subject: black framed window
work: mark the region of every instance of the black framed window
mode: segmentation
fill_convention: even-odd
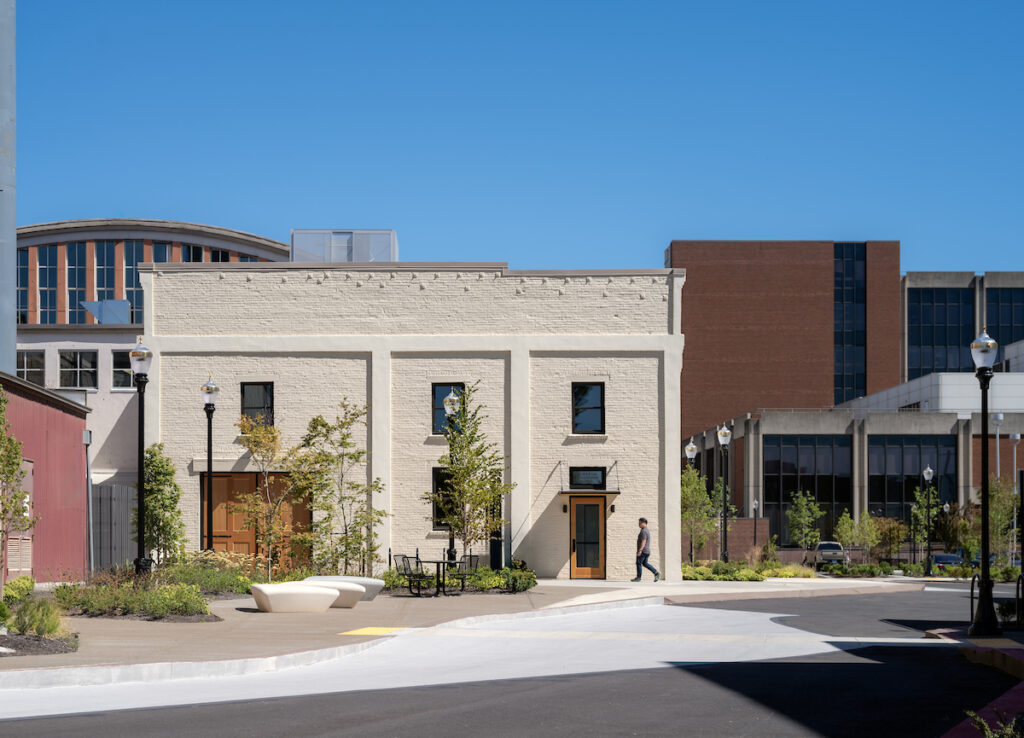
[[[82,304],[86,297],[86,242],[69,242],[66,246],[67,274],[67,300],[68,324],[84,324],[86,320],[86,311]]]
[[[261,418],[266,425],[274,425],[274,386],[272,382],[252,382],[248,383],[241,383],[241,414],[255,420]]]
[[[215,249],[211,249],[210,254],[210,262],[229,262],[229,253],[227,250]]]
[[[186,244],[181,244],[182,256],[182,262],[193,262],[198,263],[203,262],[203,250],[201,246]]]
[[[956,435],[908,435],[886,434],[868,436],[868,511],[871,516],[898,518],[909,524],[915,489],[925,485],[922,473],[926,466],[934,470],[933,484],[938,491],[940,503],[956,501]]]
[[[41,350],[17,350],[17,376],[22,379],[31,382],[40,386],[45,386],[45,352]]]
[[[125,258],[125,286],[126,298],[129,302],[130,308],[130,322],[139,323],[143,322],[143,310],[142,291],[138,273],[138,264],[144,261],[144,242],[140,240],[126,240],[124,244]]]
[[[838,404],[866,394],[866,243],[834,243],[834,403]]]
[[[112,352],[112,363],[113,367],[112,380],[112,388],[131,388],[135,386],[134,381],[134,374],[131,368],[129,351],[118,351],[116,350]]]
[[[169,248],[170,244],[163,242],[155,242],[153,245],[153,263],[166,263],[168,260]]]
[[[38,271],[39,324],[57,324],[57,245],[47,245],[37,247]]]
[[[1024,339],[1024,288],[986,288],[986,321],[988,333],[998,342],[999,346],[996,362],[1002,362],[1004,358],[1004,347],[1008,344]]]
[[[96,264],[96,300],[115,300],[116,241],[111,240],[101,240],[95,242]]]
[[[450,482],[450,474],[447,469],[440,467],[434,467],[432,470],[432,490],[434,497],[432,504],[431,518],[432,522],[432,529],[436,531],[448,531],[450,526],[440,521],[444,514],[443,507],[445,501],[449,499],[448,486]],[[441,495],[441,502],[438,501],[437,496],[440,491]]]
[[[456,396],[460,397],[465,390],[465,384],[460,382],[458,383],[432,383],[431,387],[432,403],[432,434],[437,435],[443,434],[447,425],[447,415],[444,406],[444,400],[450,393],[454,391]]]
[[[592,490],[606,490],[606,467],[570,467],[569,472],[569,489]]]
[[[572,382],[572,434],[605,434],[605,384],[601,382]]]
[[[244,262],[249,263],[258,261],[258,257],[254,256],[240,255],[239,256],[239,262]]]
[[[974,367],[968,344],[974,339],[974,290],[970,288],[908,288],[907,293],[907,375],[909,380],[935,372],[973,371]]]
[[[97,388],[97,373],[98,351],[61,350],[59,354],[60,373],[59,382],[61,388]]]
[[[17,300],[16,307],[17,317],[16,322],[19,324],[28,324],[28,255],[28,251],[25,247],[17,250],[17,263],[16,284]]]

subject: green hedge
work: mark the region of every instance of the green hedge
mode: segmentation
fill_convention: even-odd
[[[763,581],[765,576],[742,562],[735,562],[727,563],[720,561],[716,561],[707,565],[695,565],[685,564],[681,566],[682,578],[686,580],[711,581]]]
[[[67,610],[76,610],[87,615],[123,615],[134,614],[160,618],[170,615],[186,615],[208,614],[210,609],[198,586],[194,584],[173,584],[158,586],[148,589],[136,587],[130,584],[90,586],[62,584],[55,589],[54,596],[57,602]]]

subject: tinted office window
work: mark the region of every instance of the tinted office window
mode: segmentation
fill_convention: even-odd
[[[839,404],[866,394],[866,243],[834,243],[834,403]]]
[[[129,388],[134,387],[134,374],[131,368],[129,351],[112,351],[112,358],[113,365],[112,388]]]
[[[440,521],[445,515],[443,508],[445,504],[450,498],[447,488],[450,481],[450,475],[446,469],[439,467],[435,467],[432,471],[432,490],[435,496],[432,502],[432,528],[436,531],[448,531],[450,526]],[[439,491],[441,494],[441,503],[439,504],[437,497]]]
[[[585,434],[590,433],[603,434],[605,430],[605,386],[603,382],[573,382],[572,387],[572,434]]]
[[[97,388],[97,351],[87,351],[60,350],[59,355],[60,375],[59,380],[60,386],[64,388]]]
[[[17,318],[16,322],[19,324],[28,324],[28,249],[17,249],[17,272],[16,276],[17,286],[16,306]]]
[[[868,440],[868,513],[876,517],[891,517],[910,522],[910,507],[914,502],[914,491],[925,484],[922,474],[924,469],[930,466],[935,473],[932,483],[938,489],[940,504],[956,500],[956,437],[952,435],[871,435]]]
[[[908,380],[936,372],[974,371],[968,344],[973,340],[974,320],[974,290],[970,288],[909,288],[907,292],[907,364]]]
[[[464,383],[432,383],[432,433],[436,435],[443,434],[447,424],[447,415],[444,406],[444,400],[450,393],[454,391],[455,395],[460,397],[465,389]]]
[[[115,258],[116,254],[115,250],[116,242],[111,240],[97,241],[95,245],[96,253],[96,290],[97,300],[115,300]]]
[[[779,536],[781,542],[789,543],[788,519],[785,514],[791,505],[793,496],[798,491],[810,492],[826,514],[819,522],[819,530],[824,540],[832,538],[835,523],[846,509],[853,515],[852,494],[852,447],[850,435],[764,435],[763,440],[763,506],[758,514],[769,519],[770,534]]]
[[[259,383],[241,383],[242,414],[253,419],[262,418],[264,423],[268,425],[273,425],[274,419],[273,383]]]
[[[168,261],[169,249],[170,244],[166,243],[157,242],[153,244],[153,263],[165,263]]]
[[[68,324],[85,324],[86,312],[81,303],[86,299],[86,242],[70,242],[66,244],[67,264],[67,296]]]
[[[182,262],[203,262],[203,251],[201,246],[182,244]]]
[[[258,262],[258,257],[253,256],[239,255],[239,262]]]
[[[229,262],[229,252],[225,250],[215,249],[211,249],[210,254],[210,262]]]
[[[39,324],[55,324],[57,320],[57,245],[37,246],[38,272]]]
[[[1002,362],[1004,358],[1004,347],[1008,344],[1017,341],[1024,340],[1024,289],[1018,288],[991,288],[986,290],[986,319],[988,333],[1000,344],[996,362]]]
[[[585,490],[587,489],[596,490],[606,490],[606,467],[570,467],[569,474],[569,488]]]
[[[130,240],[124,242],[125,260],[125,278],[126,298],[129,302],[130,308],[130,322],[135,323],[141,323],[143,319],[142,311],[143,307],[142,299],[143,293],[139,279],[138,264],[144,261],[144,242],[140,240]]]
[[[38,385],[39,386],[45,386],[45,352],[32,350],[17,350],[17,377]]]

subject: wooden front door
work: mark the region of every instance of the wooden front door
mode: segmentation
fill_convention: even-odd
[[[605,501],[603,497],[570,497],[570,578],[580,578],[601,579],[605,578],[606,553],[605,548]]]
[[[240,502],[241,496],[256,491],[259,475],[254,473],[215,473],[213,477],[213,550],[251,554],[258,553],[254,530],[244,528],[245,518],[241,513],[230,511],[229,507],[234,503]],[[301,503],[290,505],[285,503],[282,519],[294,529],[307,530],[311,519],[310,507]],[[201,526],[203,530],[201,544],[206,547],[206,482],[204,473],[201,477]],[[281,484],[283,480],[278,479],[276,483]]]

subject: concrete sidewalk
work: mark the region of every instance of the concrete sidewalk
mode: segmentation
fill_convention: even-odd
[[[332,609],[324,613],[259,613],[251,597],[211,601],[211,610],[222,622],[188,623],[78,617],[66,619],[67,628],[80,634],[80,649],[75,653],[0,658],[0,690],[60,683],[130,681],[146,678],[187,678],[203,675],[233,674],[266,671],[341,657],[401,629],[424,628],[455,620],[521,613],[556,614],[561,607],[628,607],[632,601],[655,598],[671,604],[717,600],[894,592],[923,588],[923,584],[894,583],[881,580],[777,579],[763,582],[717,582],[645,583],[543,580],[531,591],[519,594],[463,594],[459,596],[414,598],[403,594],[382,595],[353,609]],[[149,665],[150,669],[128,668],[134,665]]]

